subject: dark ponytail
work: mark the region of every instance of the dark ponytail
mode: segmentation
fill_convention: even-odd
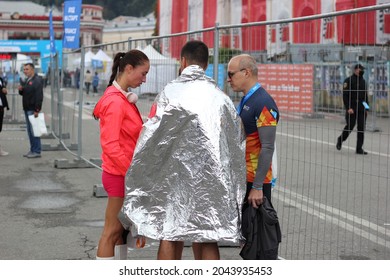
[[[111,86],[117,75],[117,73],[119,65],[120,60],[125,56],[125,54],[124,52],[120,52],[116,54],[113,63],[112,70],[112,74],[111,74],[109,82],[107,87]]]
[[[139,50],[134,49],[124,53],[125,52],[120,52],[116,54],[114,59],[112,68],[112,72],[109,83],[107,87],[112,85],[113,82],[119,73],[122,73],[127,65],[131,65],[134,67],[141,65],[142,65],[146,62],[150,62],[148,58],[143,52]]]

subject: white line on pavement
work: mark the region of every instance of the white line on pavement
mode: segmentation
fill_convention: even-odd
[[[347,213],[339,209],[318,202],[312,199],[288,190],[283,187],[279,186],[274,190],[274,194],[277,199],[289,205],[297,207],[302,210],[323,220],[329,221],[334,224],[351,232],[369,240],[372,242],[385,247],[390,248],[390,243],[383,239],[364,230],[356,230],[357,227],[338,218],[342,218],[353,223],[356,223],[378,232],[386,236],[390,236],[390,233],[384,228],[374,223],[358,217]],[[325,210],[325,212],[321,212],[315,209]],[[287,194],[283,196],[281,193]],[[287,198],[288,195],[291,198]],[[299,200],[303,203],[298,202]]]
[[[324,141],[311,138],[304,137],[286,133],[281,132],[277,132],[277,136],[278,135],[286,137],[293,138],[297,139],[311,142],[319,144],[329,145],[332,146],[337,144]],[[372,151],[370,151],[366,150],[372,155],[376,155],[390,158],[390,154],[380,153]],[[343,149],[355,150],[355,148],[343,145]]]

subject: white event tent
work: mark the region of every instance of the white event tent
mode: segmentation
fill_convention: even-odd
[[[111,57],[106,54],[103,50],[99,50],[91,59],[92,59],[92,65],[93,69],[98,71],[97,72],[103,73],[102,74],[100,74],[104,76],[99,78],[103,78],[103,80],[108,80],[111,74],[111,71],[113,60]]]
[[[92,66],[92,58],[95,54],[91,51],[87,51],[85,54],[84,63],[84,65],[86,69],[90,69]],[[81,57],[79,57],[73,60],[73,66],[79,68],[80,68],[81,64]]]
[[[174,79],[178,76],[178,72],[179,66],[178,62],[174,59],[166,57],[161,54],[150,45],[147,45],[142,51],[148,56],[150,63],[150,68],[146,78],[146,83],[142,84],[139,88],[133,90],[133,92],[141,94],[144,93],[157,93],[161,92],[166,84]]]

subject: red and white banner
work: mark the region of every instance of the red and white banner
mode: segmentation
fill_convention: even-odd
[[[388,10],[380,10],[376,11],[376,43],[379,44],[385,44],[390,41],[390,9],[386,9]],[[390,0],[377,0],[377,4],[388,4]]]
[[[159,0],[159,35],[165,35],[182,32],[198,30],[213,27],[217,23],[224,25],[277,20],[308,16],[389,3],[389,0],[282,0],[275,1],[258,0]],[[269,56],[285,52],[288,44],[301,44],[338,43],[360,45],[386,44],[390,39],[390,9],[388,9],[314,20],[309,20],[286,24],[276,24],[264,26],[249,27],[232,30],[233,34],[227,33],[221,33],[220,43],[221,47],[241,49],[245,52],[267,50]],[[182,39],[173,39],[168,48],[173,57],[178,57],[181,46],[185,43]],[[212,49],[214,45],[213,30],[201,35],[196,34],[191,38],[203,40]]]
[[[274,99],[278,107],[281,112],[298,113],[313,113],[314,104],[313,97],[314,65],[305,64],[303,65],[279,64],[258,64],[258,77],[261,84]]]

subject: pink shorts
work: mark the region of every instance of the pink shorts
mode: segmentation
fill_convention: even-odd
[[[124,180],[124,176],[119,175],[115,175],[108,173],[103,170],[102,175],[102,180],[103,186],[108,195],[108,197],[124,197],[124,191],[125,185]]]

